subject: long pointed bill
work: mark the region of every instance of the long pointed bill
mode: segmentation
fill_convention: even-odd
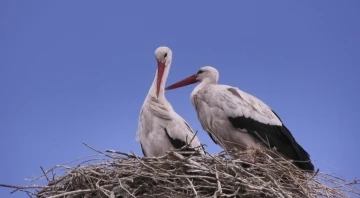
[[[196,83],[197,82],[199,81],[196,79],[197,77],[196,75],[192,75],[182,80],[167,87],[166,88],[165,90],[169,90],[178,88],[192,84]]]
[[[160,87],[162,80],[165,68],[165,63],[161,62],[158,61],[158,65],[157,80],[157,85],[156,89],[157,87],[156,91],[157,97],[159,97]]]

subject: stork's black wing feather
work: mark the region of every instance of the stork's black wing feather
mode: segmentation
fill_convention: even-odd
[[[174,148],[179,149],[185,146],[186,144],[186,142],[182,140],[173,138],[170,136],[166,128],[164,128],[166,134],[171,144],[172,144]]]
[[[283,154],[287,157],[295,161],[302,161],[293,163],[301,169],[313,171],[315,166],[311,163],[309,155],[297,142],[285,125],[280,126],[265,124],[257,121],[251,118],[248,118],[241,116],[238,117],[228,117],[229,120],[235,128],[246,129],[248,133],[271,148],[275,147],[277,151]],[[275,112],[273,113],[278,117]]]
[[[179,149],[184,147],[185,145],[186,147],[186,142],[182,140],[176,138],[172,138],[169,134],[166,128],[164,128],[164,130],[170,142],[175,149]],[[194,148],[188,147],[184,149],[182,150],[184,151],[196,151],[196,149]],[[191,155],[192,154],[187,154],[183,153],[182,155],[185,157],[187,157]],[[201,145],[204,150],[205,151],[204,147]]]
[[[147,155],[145,151],[141,142],[140,143],[141,147],[143,155],[145,156],[143,157],[147,157]]]
[[[213,136],[208,130],[207,132],[208,134],[214,143],[218,145],[218,143]]]
[[[194,132],[185,120],[184,122],[187,127],[189,131],[192,131],[190,132],[194,134]],[[205,149],[203,145],[201,143],[201,146],[203,150],[204,152],[205,150]],[[209,134],[211,138],[212,138],[215,143],[216,143],[213,138],[211,134]]]

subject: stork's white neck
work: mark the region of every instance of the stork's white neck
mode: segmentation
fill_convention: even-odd
[[[165,68],[160,85],[159,90],[159,94],[158,98],[161,100],[165,100],[166,99],[165,96],[164,91],[165,93],[165,85],[168,77],[170,65],[167,65]],[[148,96],[157,97],[157,76],[158,70],[156,70],[155,77],[151,87],[149,91]]]
[[[199,91],[209,85],[216,84],[217,84],[217,80],[216,79],[206,78],[202,80],[193,90],[191,94],[191,100],[194,105],[193,101],[194,103],[193,99],[194,97],[198,92]]]

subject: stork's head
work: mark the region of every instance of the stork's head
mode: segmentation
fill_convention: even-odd
[[[206,82],[206,84],[216,84],[218,81],[219,77],[219,73],[217,69],[213,67],[209,66],[203,66],[205,67],[201,67],[196,74],[190,76],[182,80],[167,87],[166,90],[174,89],[196,83],[197,82]]]
[[[157,97],[159,96],[161,82],[163,81],[164,73],[165,69],[168,72],[170,68],[172,59],[172,53],[171,49],[165,46],[160,46],[162,47],[158,47],[155,51],[155,57],[157,61],[157,68],[158,66],[157,75],[157,85],[156,89]],[[166,75],[167,77],[167,74]]]
[[[209,81],[209,83],[217,83],[219,78],[219,73],[217,69],[213,67],[209,66],[203,66],[205,67],[201,67],[196,74],[196,76],[197,82],[201,82],[205,80]]]

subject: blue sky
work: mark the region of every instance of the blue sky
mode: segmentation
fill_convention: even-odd
[[[28,184],[24,179],[41,174],[40,166],[46,168],[94,153],[81,144],[85,142],[100,150],[113,149],[141,154],[140,146],[135,140],[138,117],[141,106],[155,75],[156,65],[154,50],[161,45],[169,46],[173,51],[173,62],[167,85],[196,72],[201,66],[212,65],[220,71],[220,83],[233,85],[260,98],[277,112],[299,142],[311,155],[317,168],[351,179],[360,175],[360,163],[357,159],[359,149],[359,111],[360,37],[359,14],[360,2],[355,0],[341,1],[233,1],[229,3],[210,1],[177,2],[161,1],[66,1],[19,1],[2,0],[0,4],[0,91],[0,183],[23,185]],[[221,151],[202,130],[190,101],[190,94],[194,86],[167,92],[166,96],[178,113],[198,132],[201,142],[207,144],[208,152],[215,153]],[[0,197],[26,197],[20,193],[9,196],[10,189],[0,188]]]

